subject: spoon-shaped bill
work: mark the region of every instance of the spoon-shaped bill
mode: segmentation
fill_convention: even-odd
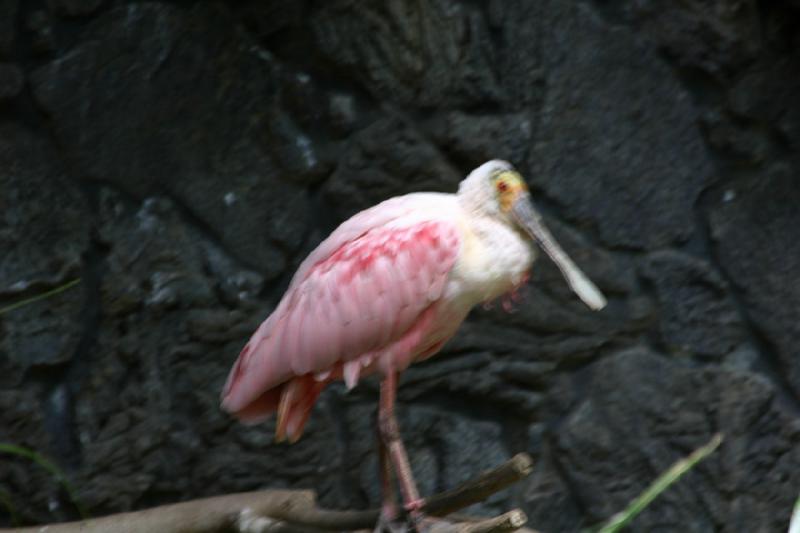
[[[570,287],[587,306],[594,310],[599,310],[606,306],[607,300],[599,290],[574,263],[558,244],[544,224],[540,215],[536,210],[528,194],[521,194],[513,205],[511,211],[517,223],[532,237],[554,262],[562,273]]]

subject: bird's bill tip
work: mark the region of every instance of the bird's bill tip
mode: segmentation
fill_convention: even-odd
[[[602,293],[574,263],[555,240],[544,224],[541,216],[535,208],[529,194],[525,193],[519,195],[512,207],[511,212],[517,224],[528,233],[531,237],[547,254],[560,270],[571,288],[586,305],[593,310],[600,310],[606,306],[607,301]]]

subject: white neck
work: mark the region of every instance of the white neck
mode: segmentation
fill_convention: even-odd
[[[470,299],[472,304],[493,299],[509,291],[519,284],[530,267],[535,257],[535,252],[529,240],[507,224],[492,217],[471,213],[466,205],[462,222],[464,229],[461,250],[451,277],[453,294]]]

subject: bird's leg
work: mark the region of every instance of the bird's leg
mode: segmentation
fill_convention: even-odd
[[[387,374],[380,386],[380,397],[378,417],[378,425],[383,443],[396,473],[402,494],[405,507],[417,525],[425,518],[421,510],[425,501],[420,498],[413,476],[405,449],[401,439],[394,409],[397,386],[397,373],[392,371]]]
[[[382,502],[379,519],[374,529],[374,533],[400,532],[397,527],[393,525],[399,515],[397,507],[396,495],[393,480],[392,470],[388,451],[379,428],[377,432],[378,447],[379,473],[381,490]]]

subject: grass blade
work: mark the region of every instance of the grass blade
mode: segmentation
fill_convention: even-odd
[[[30,297],[14,303],[0,309],[0,315],[10,312],[24,306],[56,295],[67,290],[80,283],[81,279],[77,278],[53,289]]]
[[[70,500],[77,510],[82,518],[89,518],[89,514],[77,499],[75,492],[62,470],[52,462],[40,454],[28,448],[7,443],[0,443],[0,453],[5,453],[25,458],[33,462],[45,470],[61,484]]]
[[[715,450],[721,443],[723,439],[722,434],[716,433],[708,443],[693,452],[685,458],[678,461],[658,478],[649,487],[630,503],[625,510],[615,515],[604,525],[599,529],[597,533],[615,533],[625,526],[665,490],[677,481],[686,473]]]
[[[791,519],[788,533],[800,533],[800,497],[795,501],[795,502]]]

